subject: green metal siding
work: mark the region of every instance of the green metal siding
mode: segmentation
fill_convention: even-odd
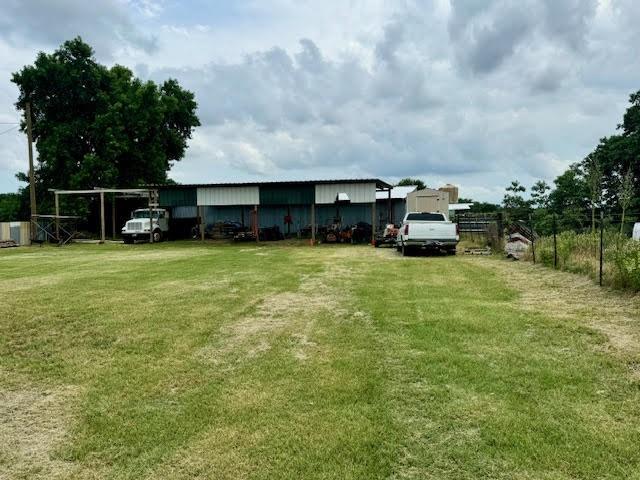
[[[315,199],[315,185],[277,186],[263,186],[260,186],[260,205],[311,205]]]
[[[164,188],[159,190],[159,204],[164,207],[187,206],[195,206],[197,203],[196,187],[191,188]]]

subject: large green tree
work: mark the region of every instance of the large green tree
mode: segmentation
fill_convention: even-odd
[[[524,198],[526,188],[520,184],[518,180],[514,180],[505,190],[507,190],[503,198],[503,208],[507,216],[507,221],[509,222],[528,221],[529,214],[532,212],[532,201]]]
[[[170,79],[159,85],[151,81],[143,81],[135,77],[131,71],[119,65],[108,68],[96,62],[92,48],[79,37],[65,43],[52,54],[39,53],[34,63],[13,74],[12,81],[19,87],[18,109],[24,111],[27,102],[32,103],[33,135],[38,153],[36,172],[39,197],[49,188],[83,189],[95,187],[131,187],[147,184],[164,182],[173,163],[182,159],[194,128],[200,124],[196,114],[196,104],[193,93],[181,88],[177,81]]]
[[[20,219],[20,211],[21,199],[19,194],[13,193],[8,193],[6,194],[0,194],[0,222],[16,221]]]
[[[569,169],[559,176],[554,180],[555,188],[549,195],[549,208],[558,215],[558,228],[561,230],[582,230],[589,225],[590,193],[589,186],[581,165],[576,163],[570,166]]]
[[[407,177],[400,180],[397,184],[397,186],[412,186],[416,185],[417,186],[417,190],[422,190],[426,189],[426,185],[424,181],[420,179]]]
[[[630,95],[630,105],[623,117],[623,121],[618,127],[621,133],[601,139],[594,151],[587,156],[582,164],[589,180],[593,164],[597,164],[601,174],[601,183],[602,201],[609,210],[621,211],[621,205],[626,204],[631,211],[640,211],[640,91]],[[628,205],[620,197],[621,191],[620,184],[626,176],[632,187]]]

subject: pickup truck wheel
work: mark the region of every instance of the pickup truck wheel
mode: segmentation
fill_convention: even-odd
[[[159,230],[155,230],[153,233],[153,241],[154,243],[158,243],[162,241],[162,232]]]
[[[127,236],[123,237],[123,243],[126,244],[131,244],[133,243],[133,239]]]
[[[402,254],[404,257],[409,256],[409,250],[404,244],[401,248]]]

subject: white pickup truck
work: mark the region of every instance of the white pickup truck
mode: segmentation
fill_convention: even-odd
[[[413,251],[421,250],[428,251],[443,251],[449,254],[455,254],[459,236],[458,225],[450,222],[445,214],[434,212],[410,212],[405,215],[402,225],[398,230],[396,245],[397,250],[405,256],[409,254]]]
[[[132,212],[131,219],[127,221],[121,232],[124,243],[134,243],[135,240],[143,240],[148,241],[150,238],[150,221],[149,208],[139,209]],[[169,212],[163,209],[153,209],[153,226],[152,230],[153,236],[153,242],[160,242],[169,233]]]

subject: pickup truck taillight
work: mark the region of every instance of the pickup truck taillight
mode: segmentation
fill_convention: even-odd
[[[404,235],[408,235],[409,233],[409,224],[405,224],[404,229]]]

